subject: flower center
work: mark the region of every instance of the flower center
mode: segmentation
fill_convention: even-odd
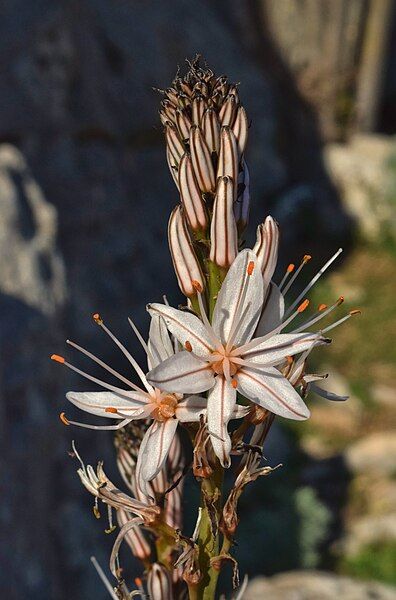
[[[234,362],[234,356],[233,356],[225,350],[224,345],[212,353],[211,358],[211,368],[216,374],[221,375],[233,377],[237,373],[241,366],[241,365]]]
[[[178,402],[175,396],[171,394],[167,394],[166,396],[161,396],[157,401],[157,406],[152,413],[152,417],[158,421],[163,422],[170,418],[175,417],[176,409]]]

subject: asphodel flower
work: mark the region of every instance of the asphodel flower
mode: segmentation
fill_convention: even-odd
[[[97,430],[117,430],[137,419],[151,419],[152,423],[145,434],[140,447],[136,469],[137,485],[144,494],[150,495],[150,489],[146,484],[155,478],[161,470],[167,457],[179,423],[199,421],[201,414],[206,410],[206,399],[196,396],[184,396],[178,392],[164,391],[150,384],[141,368],[129,352],[105,325],[99,315],[94,315],[95,321],[111,338],[121,350],[141,380],[141,388],[83,348],[69,341],[70,345],[82,352],[129,387],[129,389],[120,388],[107,383],[80,370],[57,355],[53,355],[52,359],[61,363],[107,390],[103,392],[67,392],[67,399],[81,409],[91,414],[118,419],[119,423],[115,425],[104,426],[92,425],[68,420],[63,413],[61,417],[64,423]],[[149,343],[145,343],[131,320],[130,323],[146,351],[149,368],[154,368],[165,359],[174,355],[175,351],[164,322],[157,316],[151,320]]]
[[[211,325],[206,314],[201,295],[198,290],[201,318],[165,305],[153,304],[148,306],[149,313],[163,318],[169,330],[186,349],[159,364],[147,374],[148,381],[162,389],[171,389],[180,393],[199,393],[209,390],[207,412],[208,427],[214,451],[224,467],[230,465],[231,442],[227,429],[227,424],[235,408],[237,392],[248,399],[283,417],[300,420],[308,418],[309,411],[299,394],[276,367],[288,357],[303,352],[313,345],[326,344],[330,341],[319,333],[280,333],[308,306],[308,301],[302,302],[285,321],[264,336],[252,340],[261,314],[264,299],[262,275],[256,255],[250,249],[240,252],[230,268],[219,292]]]

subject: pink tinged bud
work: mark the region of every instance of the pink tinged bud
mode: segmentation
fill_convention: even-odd
[[[164,512],[164,517],[166,522],[172,527],[176,529],[182,529],[182,498],[183,486],[181,481],[178,486],[166,495],[166,500]]]
[[[184,295],[188,297],[196,294],[196,285],[197,281],[204,289],[204,279],[200,265],[194,251],[185,220],[183,217],[182,208],[179,206],[174,209],[170,217],[168,229],[168,239],[174,267],[178,281],[179,286]]]
[[[161,123],[165,126],[169,125],[172,123],[168,117],[165,113],[166,112],[160,111],[160,114],[159,112]]]
[[[164,113],[171,122],[175,122],[176,113],[176,109],[174,105],[168,100],[163,100],[161,103],[162,108]]]
[[[193,126],[190,132],[190,146],[192,163],[197,182],[202,192],[214,192],[215,188],[215,175],[210,152],[199,127]]]
[[[250,202],[250,180],[249,171],[246,163],[243,159],[243,169],[240,173],[238,179],[238,196],[234,206],[234,213],[237,224],[238,231],[243,232],[247,225],[249,220]]]
[[[176,162],[172,156],[170,152],[168,147],[167,146],[166,153],[167,161],[170,172],[175,183],[177,187],[179,186],[178,177],[178,167]]]
[[[200,126],[204,112],[207,107],[207,105],[203,97],[202,96],[198,96],[193,100],[192,109],[192,120],[194,125]]]
[[[138,525],[129,530],[125,536],[125,540],[128,544],[134,556],[143,561],[147,560],[151,554],[151,550],[150,545],[145,536],[143,530]],[[133,518],[130,514],[120,508],[117,512],[117,520],[120,528]]]
[[[263,224],[260,224],[257,229],[257,240],[253,250],[258,259],[258,265],[260,266],[263,276],[264,284],[268,285],[271,280],[276,267],[278,254],[279,234],[279,229],[275,220],[270,216],[268,216]]]
[[[186,153],[182,159],[179,166],[179,188],[186,217],[190,226],[193,231],[206,230],[208,223],[204,202],[202,198],[202,194],[200,190],[195,177],[191,159]]]
[[[191,121],[183,110],[177,110],[176,117],[176,122],[180,136],[181,140],[188,140],[191,126]]]
[[[238,177],[238,154],[236,138],[229,127],[222,127],[220,137],[220,148],[218,166],[217,177],[230,177],[232,180],[236,189]]]
[[[243,107],[239,107],[237,113],[235,121],[232,130],[236,138],[239,153],[240,157],[244,152],[246,147],[248,136],[248,121],[246,112]]]
[[[213,109],[209,109],[205,111],[202,122],[203,133],[210,152],[213,153],[218,153],[220,145],[220,125],[216,113]]]
[[[173,600],[172,582],[169,571],[163,566],[158,563],[154,563],[148,574],[147,583],[149,598],[153,600]]]
[[[234,182],[228,177],[221,177],[218,181],[218,187],[214,203],[212,220],[211,225],[211,241],[210,260],[219,266],[224,267],[229,267],[236,257],[238,250],[238,237],[236,224],[233,210],[234,198]]]
[[[228,95],[219,113],[219,118],[222,126],[231,126],[233,125],[236,113],[237,105],[236,98],[232,95]]]
[[[169,124],[166,128],[166,137],[167,147],[173,160],[177,165],[185,152],[184,146],[179,136],[175,126]]]

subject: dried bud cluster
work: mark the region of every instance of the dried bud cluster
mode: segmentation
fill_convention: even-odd
[[[211,261],[219,267],[229,268],[238,253],[238,235],[246,228],[249,211],[249,175],[244,155],[248,134],[248,121],[245,109],[240,103],[237,86],[229,83],[225,76],[216,77],[210,69],[201,67],[197,58],[184,77],[177,76],[171,87],[165,90],[161,106],[160,117],[165,129],[168,162],[171,173],[180,193],[180,199],[183,210],[178,209],[172,213],[168,231],[170,248],[180,288],[188,298],[194,295],[193,279],[198,280],[204,289],[198,258]]]

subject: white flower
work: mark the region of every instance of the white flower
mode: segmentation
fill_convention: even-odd
[[[196,396],[184,396],[179,392],[164,391],[160,388],[149,383],[142,370],[128,351],[104,324],[99,315],[94,315],[94,319],[113,340],[121,350],[140,377],[143,387],[139,387],[86,350],[70,341],[68,343],[86,355],[129,387],[125,389],[114,386],[85,373],[69,363],[62,357],[53,354],[52,359],[65,365],[103,388],[107,391],[95,392],[67,392],[68,400],[84,411],[96,415],[119,419],[119,423],[115,425],[99,426],[69,421],[62,412],[61,418],[65,424],[74,424],[82,427],[99,430],[114,430],[123,427],[132,420],[149,418],[154,420],[144,436],[139,452],[136,470],[138,486],[145,495],[150,496],[150,489],[146,483],[155,478],[160,471],[166,459],[179,422],[190,422],[199,421],[200,415],[206,411],[207,399]],[[148,346],[142,339],[131,320],[130,323],[146,350],[149,370],[155,368],[164,360],[175,355],[175,351],[164,322],[159,316],[154,316],[151,322]],[[242,417],[242,409],[234,415]]]
[[[263,279],[256,255],[250,250],[240,252],[230,268],[219,293],[211,325],[206,315],[201,295],[198,295],[202,320],[190,313],[177,310],[166,305],[154,304],[148,306],[149,313],[163,318],[169,330],[186,349],[154,367],[147,375],[148,381],[162,389],[194,394],[209,390],[207,420],[214,450],[223,466],[229,466],[230,460],[231,441],[227,431],[227,424],[235,408],[237,391],[250,400],[278,415],[299,420],[308,418],[309,412],[300,396],[276,367],[288,357],[302,352],[314,345],[322,344],[330,341],[316,333],[279,333],[308,305],[307,301],[302,303],[291,316],[266,335],[252,340],[262,311],[264,298]]]

